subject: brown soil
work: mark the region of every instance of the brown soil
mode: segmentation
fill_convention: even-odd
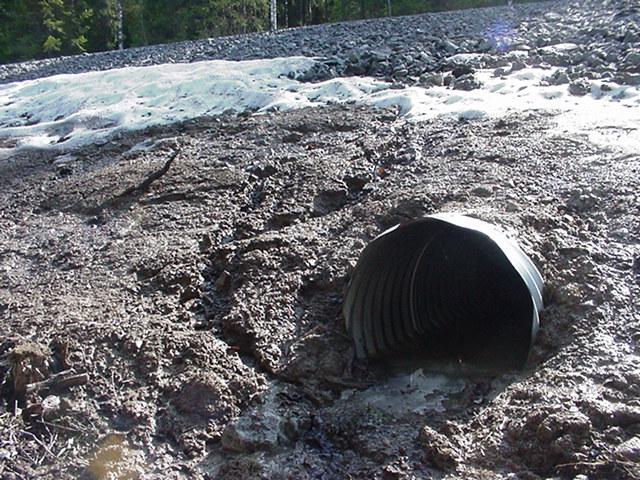
[[[582,138],[556,137],[553,117],[530,113],[499,120],[407,122],[391,111],[349,106],[255,116],[207,119],[130,135],[74,153],[75,161],[60,163],[50,153],[24,153],[0,164],[0,375],[5,378],[0,413],[0,477],[5,478],[385,478],[545,478],[550,477],[639,478],[640,436],[640,309],[640,156],[599,150]],[[391,374],[385,362],[354,364],[341,313],[342,292],[360,252],[373,237],[394,223],[441,211],[459,211],[499,225],[518,241],[543,272],[547,284],[540,333],[526,371],[499,375],[446,372],[460,383],[436,408],[417,411],[379,409],[357,399],[387,389],[390,376],[423,368],[428,379],[439,368],[422,360],[406,361]],[[129,148],[148,139],[156,141],[148,152]]]

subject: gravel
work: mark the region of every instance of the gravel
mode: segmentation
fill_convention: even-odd
[[[336,76],[355,75],[368,75],[406,84],[417,84],[425,74],[448,71],[460,66],[460,53],[480,54],[466,60],[476,67],[492,68],[515,64],[519,70],[525,66],[548,66],[567,67],[569,80],[585,78],[610,80],[633,85],[640,84],[640,14],[636,2],[629,0],[588,1],[582,2],[550,1],[477,9],[340,23],[282,30],[276,33],[259,33],[136,48],[124,50],[49,59],[0,66],[0,84],[60,74],[169,63],[185,63],[215,59],[240,60],[300,55],[320,58],[322,63],[300,79],[307,81],[317,81]]]

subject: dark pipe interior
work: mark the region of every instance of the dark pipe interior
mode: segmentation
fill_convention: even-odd
[[[524,364],[528,355],[531,338],[532,299],[528,289],[497,245],[480,233],[453,227],[447,227],[439,232],[428,244],[416,268],[414,287],[414,313],[419,323],[425,326],[424,342],[429,349],[439,350],[460,361],[492,367],[518,368]]]
[[[362,254],[347,293],[344,310],[349,330],[353,336],[358,357],[379,357],[391,352],[409,352],[414,347],[436,359],[486,368],[521,368],[526,361],[532,340],[533,300],[525,283],[499,247],[484,234],[435,219],[430,219],[404,225],[375,239]]]

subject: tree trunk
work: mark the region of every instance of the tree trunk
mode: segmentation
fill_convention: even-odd
[[[392,15],[392,7],[391,0],[387,0],[387,14],[390,18]]]
[[[123,41],[124,33],[123,35],[124,25],[124,17],[122,0],[117,0],[116,4],[117,12],[117,19],[118,23],[117,30],[117,37],[116,41],[119,51],[124,49]]]
[[[146,9],[145,0],[141,0],[140,17],[140,29],[142,33],[142,38],[145,46],[149,44],[149,42],[146,29],[145,15]]]
[[[276,31],[277,29],[277,0],[270,0],[270,30],[272,31]]]
[[[285,0],[284,17],[284,24],[287,29],[289,26],[289,0]]]
[[[242,0],[241,4],[243,17],[246,20],[248,18],[246,0]],[[242,27],[242,33],[245,34],[247,33],[247,26],[246,22],[243,22]]]

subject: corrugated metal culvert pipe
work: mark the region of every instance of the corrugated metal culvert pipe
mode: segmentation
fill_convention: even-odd
[[[492,225],[476,219],[456,214],[437,214],[391,228],[372,241],[362,252],[349,284],[343,308],[347,328],[353,339],[357,358],[377,358],[393,352],[415,347],[436,352],[474,366],[505,369],[521,368],[526,362],[539,326],[538,312],[542,307],[542,277],[533,263],[520,248]]]

